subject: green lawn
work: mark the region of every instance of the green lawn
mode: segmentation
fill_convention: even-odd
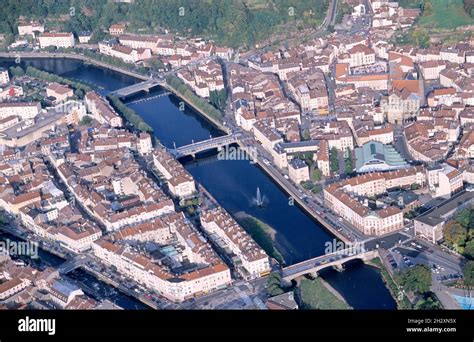
[[[329,309],[352,309],[349,305],[339,299],[324,286],[319,278],[312,280],[302,278],[300,283],[301,303],[301,308],[311,310],[322,309],[320,310]]]
[[[464,10],[463,5],[463,0],[430,0],[432,4],[432,9],[431,14],[425,12],[420,18],[418,22],[420,26],[433,28],[450,29],[462,26],[474,24],[474,19],[469,16]]]

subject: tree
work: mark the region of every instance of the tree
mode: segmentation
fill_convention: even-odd
[[[345,158],[345,172],[349,174],[350,172],[351,174],[354,168],[353,163],[351,150],[349,148],[348,150],[348,157]]]
[[[474,261],[469,261],[464,265],[463,270],[464,280],[464,284],[470,287],[474,286]]]
[[[464,248],[464,256],[469,259],[474,260],[474,240],[469,240],[466,244]]]
[[[429,47],[430,38],[428,32],[424,29],[420,27],[417,27],[412,31],[411,36],[414,41],[418,47],[425,48]]]
[[[467,229],[457,222],[453,221],[445,225],[443,229],[443,232],[445,240],[449,246],[453,247],[457,250],[464,245],[467,237]]]
[[[281,294],[285,292],[282,287],[281,282],[281,277],[279,273],[277,272],[272,272],[269,276],[267,280],[267,292],[268,292],[270,296],[275,296]]]
[[[420,299],[415,305],[415,309],[418,310],[437,310],[441,309],[440,303],[437,301],[433,300],[433,299],[430,295],[429,297]]]
[[[83,99],[84,97],[84,91],[81,89],[77,89],[74,91],[74,95],[78,97],[76,98]]]
[[[89,126],[91,125],[93,120],[91,116],[87,115],[85,115],[81,120],[79,124],[83,126]]]
[[[330,167],[332,172],[337,172],[339,169],[338,152],[336,148],[334,147],[332,147],[330,151]]]
[[[459,222],[463,227],[468,228],[469,226],[470,221],[471,211],[470,209],[464,209],[460,211],[456,218],[457,222]]]
[[[420,294],[424,294],[429,292],[432,280],[431,273],[430,269],[424,265],[416,265],[415,267],[407,269],[407,270],[399,275],[399,282],[403,287],[405,291],[409,291],[416,292]]]
[[[432,15],[433,13],[433,6],[430,0],[426,0],[424,1],[423,10],[425,15]]]
[[[13,66],[9,68],[9,72],[15,77],[19,77],[24,76],[25,73],[23,69],[19,66]]]
[[[317,169],[314,169],[312,172],[311,176],[312,180],[316,182],[320,181],[322,177],[322,173],[321,170]]]

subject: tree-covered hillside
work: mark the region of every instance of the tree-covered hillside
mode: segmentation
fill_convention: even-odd
[[[158,27],[169,29],[172,33],[210,37],[223,44],[237,46],[245,44],[250,45],[267,37],[274,31],[276,26],[298,20],[300,27],[318,26],[325,16],[329,0],[143,0],[135,1],[131,4],[120,3],[110,0],[0,0],[0,31],[4,33],[16,33],[16,22],[20,15],[35,19],[46,20],[47,26],[70,30],[76,33],[85,30],[93,31],[99,38],[103,30],[108,28],[111,23],[122,21],[128,22],[131,30],[149,33]]]

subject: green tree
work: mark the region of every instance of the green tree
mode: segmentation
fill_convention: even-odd
[[[464,248],[464,256],[469,259],[474,260],[474,240],[469,240],[466,244]]]
[[[417,265],[408,269],[404,272],[399,275],[399,282],[403,287],[405,291],[410,291],[422,294],[429,292],[432,280],[431,273],[430,269],[424,265]]]
[[[457,222],[459,222],[463,227],[468,228],[469,226],[471,214],[471,210],[469,209],[462,209],[458,214],[456,218]]]
[[[457,222],[453,221],[445,225],[443,229],[443,232],[445,240],[449,246],[453,247],[457,250],[464,245],[467,237],[467,229]]]
[[[474,286],[474,261],[469,261],[464,265],[463,270],[464,280],[464,284],[470,287]]]
[[[345,159],[345,172],[349,174],[350,173],[352,173],[354,168],[352,156],[352,153],[350,149],[347,150],[347,155],[348,155]]]
[[[20,66],[13,66],[9,68],[9,72],[15,77],[19,77],[24,76],[25,72],[24,71]]]
[[[89,115],[85,115],[81,120],[79,123],[80,125],[85,126],[90,126],[92,124],[93,120],[91,116]]]
[[[322,171],[316,168],[312,171],[311,177],[313,181],[318,182],[320,181],[322,177]]]
[[[418,300],[414,308],[417,310],[437,310],[441,309],[441,306],[439,302],[434,300],[433,299],[433,298],[429,296],[429,297]]]
[[[432,15],[433,13],[433,6],[430,0],[425,0],[423,6],[423,10],[425,15]]]
[[[334,147],[332,147],[330,151],[330,167],[332,172],[337,172],[339,169],[338,152],[336,148]]]
[[[429,47],[430,38],[428,32],[424,29],[420,27],[417,27],[412,31],[411,36],[414,41],[418,47],[425,48]]]
[[[267,281],[267,292],[268,292],[270,296],[275,296],[281,294],[285,292],[282,287],[281,281],[281,277],[279,273],[280,272],[273,272],[268,276]]]
[[[74,91],[74,95],[78,97],[76,98],[83,99],[84,97],[84,91],[81,89],[77,89]]]

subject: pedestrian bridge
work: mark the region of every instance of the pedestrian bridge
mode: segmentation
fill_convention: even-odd
[[[147,91],[147,92],[152,88],[153,88],[157,86],[161,86],[165,84],[165,80],[163,79],[159,79],[153,78],[151,79],[137,83],[131,85],[111,92],[111,94],[117,96],[121,98],[133,95],[141,91]]]
[[[235,133],[206,140],[194,143],[169,150],[176,158],[180,158],[185,156],[192,155],[194,156],[197,153],[212,149],[221,147],[235,143],[239,141],[241,133]]]
[[[315,275],[319,271],[328,267],[343,268],[344,264],[352,260],[359,259],[365,261],[370,260],[378,256],[378,252],[376,249],[368,251],[364,250],[365,249],[355,251],[354,248],[349,248],[343,250],[313,258],[293,265],[286,267],[281,270],[283,280],[290,282],[294,279],[307,274],[311,274]]]

